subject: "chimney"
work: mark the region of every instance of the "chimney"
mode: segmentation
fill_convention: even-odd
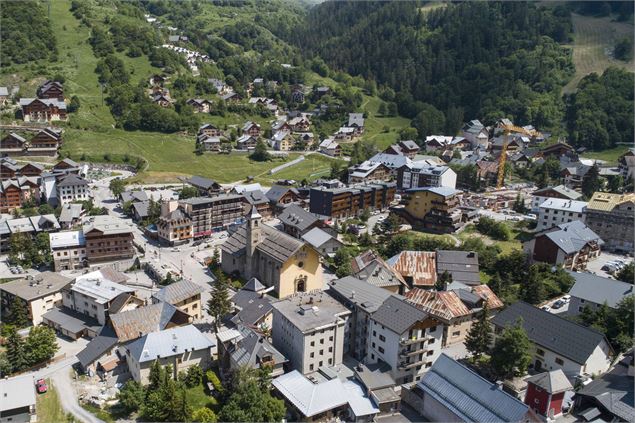
[[[497,389],[502,390],[503,390],[503,381],[496,381],[496,385]]]

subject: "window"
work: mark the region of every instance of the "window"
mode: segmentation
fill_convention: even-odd
[[[310,358],[314,358],[314,352],[311,352],[310,354]]]
[[[373,341],[372,346],[373,349],[374,347],[375,349],[376,345]]]
[[[319,355],[323,355],[324,354],[324,350],[322,349],[320,350],[319,351]]]
[[[460,331],[454,331],[452,334],[453,337],[456,337],[460,335]]]
[[[320,361],[319,363],[319,367],[322,367],[323,365],[323,361]]]
[[[376,336],[376,332],[377,331],[373,330],[373,336],[376,337],[377,335]]]
[[[386,339],[385,336],[380,334],[379,336],[379,340],[383,342],[385,342]]]
[[[315,346],[315,341],[311,341],[310,345],[311,347]]]
[[[434,351],[430,350],[432,351],[429,351],[427,352],[427,356],[432,356],[434,353]]]
[[[379,352],[383,354],[385,352],[383,347],[380,346],[378,349]]]
[[[309,370],[312,370],[310,371],[314,370],[314,364],[310,364],[309,366]]]
[[[438,326],[434,326],[430,328],[429,331],[431,333],[436,331],[437,327]]]
[[[375,358],[374,354],[371,354],[371,359],[374,360]]]
[[[433,338],[429,340],[429,345],[430,345],[435,343],[436,339]]]
[[[565,364],[564,363],[564,361],[560,358],[556,357],[555,360],[556,364],[561,365]]]
[[[538,355],[544,356],[544,352],[543,350],[538,348],[536,351]]]

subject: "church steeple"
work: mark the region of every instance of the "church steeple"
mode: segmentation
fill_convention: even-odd
[[[254,205],[249,212],[246,230],[246,256],[245,277],[248,279],[252,277],[252,261],[256,248],[262,239],[262,231],[261,227],[262,223],[262,217],[258,212],[256,206]]]

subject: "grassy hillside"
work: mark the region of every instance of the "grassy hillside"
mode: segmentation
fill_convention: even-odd
[[[632,23],[614,21],[609,17],[598,17],[584,16],[573,13],[572,17],[574,32],[574,41],[572,45],[573,53],[573,61],[576,68],[575,77],[564,87],[564,92],[570,92],[574,90],[578,83],[584,76],[594,72],[600,74],[610,66],[617,66],[632,71],[634,64],[632,60],[628,63],[612,58],[612,52],[617,40],[625,36],[633,37],[634,27]]]

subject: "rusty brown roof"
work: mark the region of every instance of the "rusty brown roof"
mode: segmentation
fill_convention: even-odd
[[[412,278],[412,286],[422,286],[427,287],[435,285],[437,279],[436,268],[436,252],[410,251],[402,251],[402,252],[388,259],[387,263],[404,278]]]
[[[362,270],[376,259],[380,257],[379,254],[372,250],[368,250],[360,254],[352,259],[351,264],[352,272],[357,273]]]
[[[183,325],[189,323],[189,316],[172,305],[163,301],[158,303],[149,305],[131,310],[110,315],[110,322],[120,342],[124,342],[138,338],[148,333],[164,330],[169,327]]]
[[[406,294],[407,300],[411,302],[421,309],[436,317],[446,321],[450,321],[454,318],[470,315],[472,313],[461,300],[455,291],[427,291],[419,288],[415,288]]]
[[[502,308],[504,304],[490,288],[488,285],[481,284],[483,285],[477,285],[472,287],[472,293],[476,294],[488,302],[488,307],[491,309],[495,309]]]

